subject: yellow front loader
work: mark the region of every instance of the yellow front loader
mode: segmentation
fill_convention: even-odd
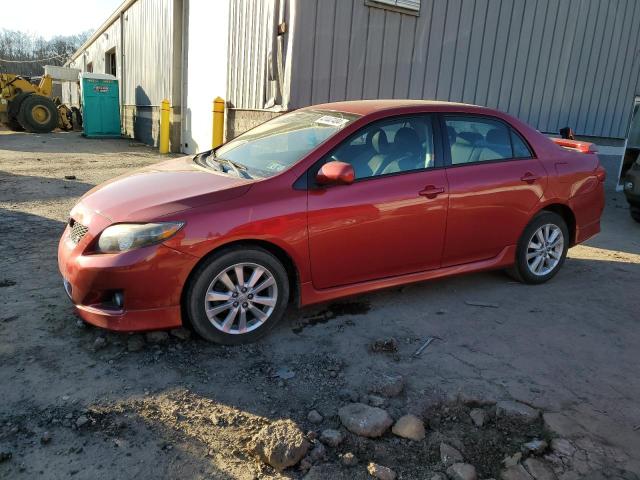
[[[58,126],[58,111],[54,102],[51,98],[52,90],[52,78],[48,75],[43,76],[38,85],[32,83],[26,78],[13,74],[0,73],[0,121],[13,130],[24,130],[37,133],[49,133]]]

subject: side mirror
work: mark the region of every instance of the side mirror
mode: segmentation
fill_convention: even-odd
[[[355,179],[355,172],[352,166],[347,163],[339,161],[330,161],[321,167],[316,176],[316,182],[320,185],[347,185],[353,183]]]

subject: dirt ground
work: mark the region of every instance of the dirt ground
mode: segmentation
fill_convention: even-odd
[[[625,201],[609,182],[601,235],[571,250],[564,268],[551,283],[539,286],[521,286],[500,272],[482,273],[403,287],[300,311],[290,309],[286,319],[264,341],[244,347],[220,347],[195,338],[181,339],[171,336],[157,345],[142,341],[129,352],[130,336],[108,333],[79,322],[70,307],[57,268],[56,251],[69,211],[80,195],[99,182],[162,159],[155,150],[127,140],[88,140],[75,133],[32,135],[0,131],[0,478],[213,478],[218,479],[301,478],[306,472],[297,466],[279,473],[254,460],[245,446],[257,429],[276,419],[293,419],[305,432],[340,427],[338,409],[353,399],[369,401],[368,388],[383,374],[402,374],[406,387],[398,397],[377,399],[394,419],[411,412],[422,417],[427,425],[427,439],[416,443],[388,433],[376,441],[349,434],[341,445],[316,458],[308,478],[367,478],[366,465],[370,460],[393,468],[401,479],[428,478],[441,469],[437,447],[443,439],[462,450],[481,478],[498,477],[503,457],[518,452],[520,444],[535,437],[568,439],[576,453],[549,455],[558,478],[639,478],[640,466],[640,225],[631,221]],[[469,406],[513,399],[541,409],[546,415],[531,426],[493,418],[480,430],[469,421]],[[372,341],[393,338],[397,340],[395,351],[372,351]],[[340,454],[351,452],[360,460],[356,466],[342,466]],[[418,356],[412,354],[430,336],[439,337]],[[325,418],[312,424],[307,417],[313,408]],[[495,309],[470,305],[479,302],[495,304]],[[602,159],[612,172],[615,158]]]

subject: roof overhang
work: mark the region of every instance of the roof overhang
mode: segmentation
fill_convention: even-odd
[[[78,48],[64,65],[66,66],[76,59],[93,43],[120,17],[122,13],[125,11],[138,0],[124,0],[123,2],[93,34]]]

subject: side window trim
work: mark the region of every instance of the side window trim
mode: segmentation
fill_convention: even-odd
[[[315,175],[320,168],[334,153],[341,146],[362,135],[363,131],[376,123],[389,122],[400,119],[408,119],[419,117],[427,117],[431,119],[433,133],[433,146],[434,164],[432,167],[399,172],[390,173],[383,175],[373,176],[357,179],[353,182],[356,183],[393,176],[432,170],[443,168],[447,165],[444,158],[445,151],[442,141],[441,128],[439,120],[439,114],[435,112],[416,112],[402,114],[391,116],[381,119],[374,120],[362,126],[356,131],[336,145],[326,154],[311,166],[302,177],[300,177],[295,183],[293,188],[310,190],[318,187],[315,183]],[[306,178],[306,183],[302,178]]]
[[[456,168],[481,164],[486,163],[486,164],[511,161],[516,160],[534,159],[538,157],[530,144],[514,127],[504,120],[494,116],[480,113],[450,112],[436,114],[439,118],[438,125],[441,132],[441,136],[440,140],[443,148],[443,156],[446,168]],[[530,157],[515,157],[483,161],[478,161],[470,163],[458,164],[453,164],[451,156],[451,145],[448,137],[446,133],[447,129],[446,121],[447,117],[469,117],[488,120],[497,122],[503,125],[509,132],[512,155],[515,154],[512,135],[517,135],[523,142],[529,151]]]

